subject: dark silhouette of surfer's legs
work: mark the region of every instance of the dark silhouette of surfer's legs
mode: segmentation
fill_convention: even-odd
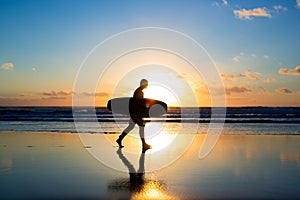
[[[143,152],[140,156],[139,165],[139,169],[137,172],[134,167],[123,154],[121,149],[118,149],[117,153],[123,164],[127,167],[129,171],[130,181],[130,190],[133,191],[138,192],[142,190],[145,183],[144,174],[144,169],[145,155]]]
[[[144,174],[145,170],[145,165],[144,167],[145,161],[145,153],[143,153],[140,155],[139,164],[139,168],[137,172],[141,174]]]
[[[123,148],[122,141],[125,137],[134,127],[136,123],[139,125],[139,132],[142,143],[142,152],[144,153],[149,149],[151,149],[151,145],[147,144],[145,140],[145,136],[144,129],[145,123],[142,119],[141,117],[136,118],[136,117],[134,118],[129,120],[129,124],[124,130],[121,134],[116,141],[118,144],[119,148]]]
[[[130,174],[131,173],[136,173],[136,171],[134,167],[123,154],[121,149],[118,149],[117,152],[118,155],[123,164],[128,168]]]
[[[127,134],[134,128],[135,124],[132,120],[129,120],[129,124],[124,130],[116,141],[118,143],[119,147],[119,148],[123,148],[124,146],[122,145],[122,141]]]
[[[147,144],[145,140],[145,138],[144,134],[145,136],[144,131],[144,126],[139,126],[139,132],[142,143],[142,153],[144,153],[149,149],[151,149],[151,145]]]

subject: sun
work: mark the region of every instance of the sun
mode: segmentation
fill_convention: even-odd
[[[180,105],[178,99],[178,97],[173,93],[171,89],[159,84],[156,84],[150,83],[148,87],[144,90],[144,98],[149,98],[159,100],[165,102],[168,106],[169,107],[175,107]]]

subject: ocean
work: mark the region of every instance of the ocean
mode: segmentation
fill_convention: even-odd
[[[225,120],[218,114],[218,110],[222,111],[222,108],[214,108],[214,112],[212,115],[211,108],[205,108],[170,108],[165,116],[158,118],[149,119],[153,123],[165,123],[165,132],[170,133],[176,132],[178,126],[185,126],[182,133],[189,133],[189,129],[198,129],[198,133],[205,133],[210,122],[219,123],[224,122],[222,134],[260,134],[283,135],[300,135],[300,107],[230,107],[226,108],[226,116]],[[74,121],[72,107],[0,107],[0,131],[13,131],[36,132],[68,132],[75,133],[77,132]],[[75,120],[86,123],[87,128],[86,132],[95,134],[120,133],[121,129],[126,127],[129,119],[128,116],[113,114],[104,107],[91,108],[93,107],[77,107],[76,112],[81,115]],[[94,116],[96,116],[97,123],[95,124]]]

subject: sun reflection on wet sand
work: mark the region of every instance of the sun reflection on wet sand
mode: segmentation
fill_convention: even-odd
[[[129,177],[127,178],[117,179],[110,182],[108,186],[108,190],[119,191],[125,191],[129,192],[130,199],[178,199],[174,195],[168,194],[166,184],[161,181],[154,178],[154,176],[148,178],[145,174],[145,153],[141,153],[139,162],[139,166],[138,170],[135,169],[133,164],[129,161],[123,153],[122,149],[118,149],[116,153],[117,153],[121,161],[128,170],[129,172]]]
[[[67,197],[71,198],[118,199],[199,199],[199,197],[206,199],[235,199],[290,198],[299,199],[300,176],[300,137],[288,135],[222,135],[211,153],[203,159],[198,158],[199,149],[205,138],[205,134],[197,134],[191,146],[178,160],[166,167],[153,172],[145,172],[154,161],[151,151],[141,154],[139,137],[127,137],[123,154],[117,153],[118,149],[115,145],[115,139],[119,136],[115,134],[108,135],[98,134],[87,134],[92,142],[86,146],[82,144],[77,134],[63,133],[35,133],[1,132],[0,137],[0,186],[1,197],[16,198],[60,198]],[[98,149],[114,155],[112,164],[123,166],[123,173],[106,166],[91,156],[87,151]],[[167,154],[161,153],[159,162],[176,153],[178,147],[170,146],[171,151]],[[101,140],[107,140],[111,141],[108,147],[101,146]],[[137,152],[135,157],[130,157],[130,150]]]

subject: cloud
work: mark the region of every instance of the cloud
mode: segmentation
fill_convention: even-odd
[[[221,5],[224,6],[228,6],[229,5],[227,0],[222,0],[222,4],[220,4],[220,3],[215,1],[215,2],[212,3],[212,6],[220,7]]]
[[[239,18],[240,19],[244,19],[249,20],[253,18],[254,17],[271,17],[271,15],[267,10],[266,8],[253,8],[255,9],[251,9],[247,10],[248,9],[235,10],[233,11],[235,16]]]
[[[45,97],[47,98],[43,97],[40,99],[44,100],[65,100],[66,98],[67,97],[59,96],[48,96],[50,97]]]
[[[292,91],[286,88],[279,88],[275,90],[277,93],[282,94],[289,94],[294,93]]]
[[[261,73],[257,72],[251,73],[251,71],[250,70],[246,70],[245,74],[246,76],[247,77],[254,80],[259,80],[260,78],[258,75]],[[257,75],[253,75],[256,74],[257,74]]]
[[[60,96],[71,96],[73,93],[73,91],[60,91],[56,93]]]
[[[297,0],[296,3],[296,7],[299,8],[300,8],[300,0]]]
[[[74,93],[71,91],[57,91],[59,92],[53,91],[49,91],[51,92],[45,92],[41,93],[42,95],[47,96],[55,97],[64,96],[70,96]]]
[[[269,56],[268,55],[264,55],[263,58],[265,59],[269,59]]]
[[[270,91],[262,87],[259,87],[260,91],[262,94],[266,94],[270,95],[272,93]]]
[[[17,96],[13,97],[7,97],[0,99],[0,105],[13,106],[47,106],[51,105],[56,106],[67,105],[71,105],[71,97],[73,93],[71,90],[62,90],[58,91],[50,91],[35,93],[22,93]]]
[[[89,92],[84,92],[82,93],[81,94],[81,95],[86,96],[92,96],[103,97],[107,97],[110,95],[108,93],[104,92],[95,92],[97,93]]]
[[[276,5],[272,7],[274,8],[273,9],[277,12],[282,11],[280,10],[284,11],[287,11],[288,9],[287,8],[280,5]],[[299,0],[299,1],[300,1],[300,0]]]
[[[296,67],[294,68],[296,69],[281,68],[279,69],[278,73],[281,74],[296,75],[300,75],[300,65]]]
[[[227,88],[226,87],[226,92],[229,96],[231,93],[239,93],[252,92],[252,90],[244,87],[240,87],[234,86],[235,87]]]
[[[42,95],[49,96],[57,96],[57,93],[54,91],[50,91],[52,92],[45,92],[41,93]]]
[[[254,74],[261,75],[263,73],[258,72],[254,72]]]
[[[32,69],[33,72],[37,72],[37,70],[34,66]]]
[[[247,76],[243,74],[232,75],[234,74],[221,74],[221,78],[224,80],[233,80],[233,81],[237,79],[238,78],[242,78]]]
[[[12,63],[6,63],[2,64],[1,68],[4,70],[12,70],[14,68],[14,64]]]
[[[98,92],[97,91],[96,96],[100,97],[98,96],[104,97],[108,97],[108,93],[104,92]]]
[[[235,56],[235,58],[234,56],[232,60],[237,63],[240,62],[240,57],[239,56]]]
[[[259,72],[253,72],[253,74],[250,70],[246,70],[244,74],[239,74],[235,75],[231,74],[223,74],[222,72],[221,77],[224,80],[229,80],[234,81],[238,78],[242,78],[246,77],[251,79],[254,80],[258,80],[261,78],[258,76],[262,74]]]
[[[218,2],[214,2],[213,1],[212,6],[220,7],[220,4]]]
[[[276,82],[274,81],[277,79],[272,78],[268,78],[263,81],[266,83]]]
[[[226,0],[222,0],[222,5],[228,6],[226,5],[228,5],[228,1]]]

